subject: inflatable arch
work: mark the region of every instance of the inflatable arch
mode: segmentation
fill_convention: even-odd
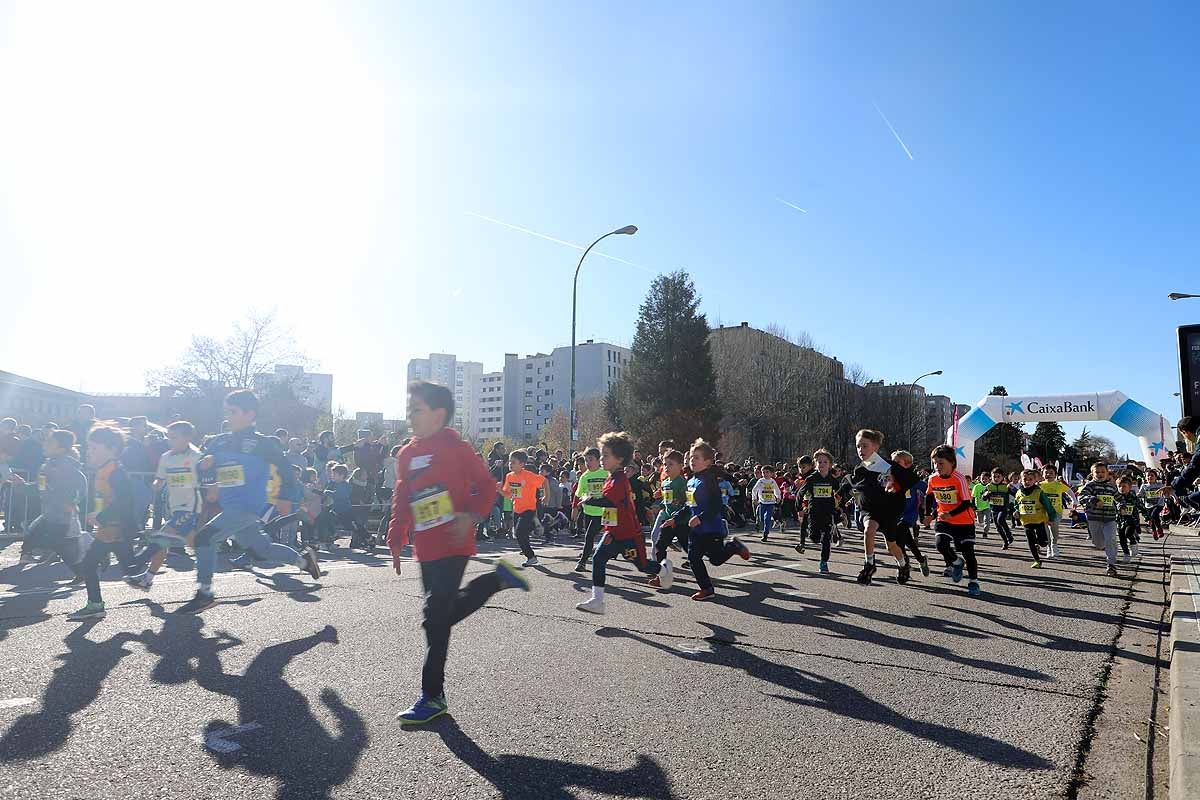
[[[1092,394],[1045,396],[986,396],[947,431],[947,442],[956,448],[959,473],[974,475],[973,457],[976,441],[999,422],[1034,423],[1046,421],[1109,421],[1138,437],[1146,464],[1156,467],[1166,451],[1168,438],[1172,430],[1170,423],[1162,416],[1137,403],[1118,390]]]

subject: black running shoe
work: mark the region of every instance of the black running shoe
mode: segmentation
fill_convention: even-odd
[[[316,551],[312,548],[308,548],[303,552],[304,565],[302,569],[306,570],[314,580],[319,580],[321,575],[318,563],[318,559]]]
[[[876,565],[872,562],[870,563],[865,563],[863,568],[856,579],[859,584],[866,585],[870,585],[872,577],[875,573],[877,569]]]
[[[897,583],[901,585],[908,583],[911,573],[911,569],[910,565],[906,563],[898,567]]]
[[[193,599],[181,606],[176,613],[185,614],[197,614],[213,606],[216,602],[213,594],[200,591],[197,592]]]

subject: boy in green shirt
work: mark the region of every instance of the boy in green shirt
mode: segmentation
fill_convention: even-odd
[[[977,515],[983,519],[985,523],[982,535],[987,538],[992,521],[990,513],[990,507],[987,498],[987,493],[985,475],[981,474],[972,485],[972,493]]]
[[[574,570],[578,572],[588,571],[588,561],[593,553],[596,537],[601,528],[604,508],[597,506],[584,505],[582,500],[589,499],[595,500],[602,497],[604,485],[610,475],[601,466],[601,454],[598,448],[592,447],[585,451],[584,455],[586,471],[580,475],[575,494],[578,501],[573,516],[577,522],[582,512],[585,520],[585,539],[584,548]]]
[[[684,457],[681,451],[671,450],[664,458],[663,466],[666,474],[661,482],[661,492],[663,503],[663,514],[668,520],[687,507],[687,481],[683,476]],[[686,553],[689,544],[688,529],[678,525],[661,529],[657,540],[654,544],[655,560],[661,562],[666,558],[668,549],[674,539],[678,538],[680,546]],[[658,575],[649,579],[649,585],[656,587],[660,585]]]

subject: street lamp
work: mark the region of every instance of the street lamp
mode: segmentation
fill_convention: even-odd
[[[1200,295],[1194,294],[1189,294],[1173,292],[1168,295],[1168,299],[1174,301],[1183,299],[1196,298],[1200,298]]]
[[[577,439],[576,394],[576,313],[577,283],[580,270],[587,255],[598,243],[609,236],[616,235],[634,235],[638,229],[633,225],[628,225],[624,227],[605,234],[596,239],[582,254],[574,274],[572,298],[571,349],[570,406],[570,437],[572,445]]]
[[[910,390],[908,394],[909,401],[907,407],[905,432],[906,438],[911,438],[912,433],[911,429],[912,417],[912,406],[914,402],[915,389],[921,380],[927,377],[935,376],[939,376],[943,374],[943,370],[936,370],[924,374],[915,379],[910,385]],[[912,447],[912,441],[907,444]]]

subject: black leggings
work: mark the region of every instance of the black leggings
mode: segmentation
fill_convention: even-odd
[[[536,510],[526,510],[517,515],[515,534],[520,549],[523,555],[528,559],[534,558],[535,554],[530,542],[530,535],[536,527]]]
[[[678,542],[681,548],[686,552],[689,548],[689,530],[686,526],[673,525],[669,527],[660,527],[658,540],[655,546],[655,560],[660,562],[667,557],[668,548],[673,540]]]
[[[902,550],[907,549],[911,552],[918,562],[924,561],[925,558],[920,549],[917,541],[917,537],[919,533],[918,523],[901,521],[896,526],[896,542]]]
[[[1118,519],[1118,533],[1120,545],[1124,554],[1129,556],[1130,552],[1130,544],[1137,544],[1140,538],[1140,532],[1137,520],[1133,519]]]
[[[422,692],[429,697],[440,696],[444,690],[444,673],[451,630],[453,626],[483,606],[501,587],[497,574],[493,570],[477,576],[464,587],[459,586],[469,559],[465,556],[450,556],[445,558],[420,563],[421,576],[425,594],[424,623],[428,649],[422,672]]]
[[[95,539],[79,567],[79,572],[85,579],[89,604],[102,602],[99,577],[99,570],[102,563],[107,565],[110,553],[116,554],[126,577],[141,572],[139,563],[134,556],[131,545],[127,540],[122,539],[110,543]]]
[[[967,568],[969,579],[973,581],[978,579],[978,564],[974,548],[975,529],[973,524],[957,525],[938,521],[935,526],[937,550],[942,554],[947,566],[952,566],[961,554]]]
[[[579,559],[579,564],[585,564],[593,554],[597,535],[600,531],[602,526],[602,516],[592,516],[584,514],[582,519],[585,535],[584,549]]]
[[[1004,508],[992,506],[993,518],[997,529],[1003,541],[1010,542],[1013,540],[1013,535],[1010,527],[1008,523],[1008,510]]]
[[[809,513],[804,519],[808,526],[814,539],[821,543],[821,552],[820,561],[829,562],[834,523],[833,515],[821,515],[814,513]]]
[[[1028,524],[1024,526],[1030,551],[1033,556],[1035,561],[1040,561],[1040,556],[1039,547],[1045,547],[1048,543],[1048,532],[1046,523],[1036,523],[1034,524]]]
[[[688,556],[692,573],[701,589],[708,591],[713,591],[713,585],[703,561],[706,556],[713,566],[718,566],[726,562],[733,554],[737,552],[737,548],[732,541],[725,541],[724,535],[714,534],[691,534],[689,543]]]

